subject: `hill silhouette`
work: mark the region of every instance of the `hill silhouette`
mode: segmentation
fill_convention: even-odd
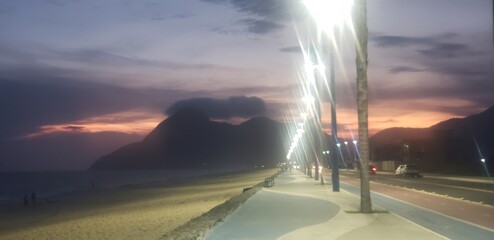
[[[162,122],[147,136],[140,142],[129,144],[99,159],[91,166],[89,170],[125,169],[168,169],[234,167],[275,166],[279,161],[283,160],[286,153],[283,147],[283,125],[267,118],[261,117],[253,118],[239,125],[211,121],[205,114],[195,108],[183,108]]]
[[[235,167],[274,166],[279,162],[284,160],[286,154],[285,139],[286,126],[264,117],[256,117],[237,125],[212,121],[202,112],[193,108],[183,108],[162,122],[140,142],[129,144],[97,160],[90,168],[91,170],[124,169],[169,169]],[[416,163],[423,171],[459,174],[469,174],[480,175],[485,173],[485,168],[480,162],[481,157],[487,159],[487,166],[489,171],[494,170],[494,165],[489,163],[494,154],[494,106],[483,112],[463,118],[450,119],[439,123],[427,128],[391,128],[382,130],[370,138],[371,148],[371,160],[375,162],[390,160],[400,163]],[[326,134],[326,147],[334,146],[334,138]],[[345,159],[351,158],[346,155]]]
[[[494,106],[478,114],[471,115],[464,118],[455,118],[444,121],[427,128],[393,128],[385,129],[372,136],[370,140],[372,148],[373,160],[378,161],[390,160],[415,163],[421,168],[427,171],[432,171],[459,174],[473,174],[477,175],[484,174],[486,170],[480,160],[482,158],[486,158],[488,163],[490,159],[494,159]],[[488,164],[488,171],[494,170],[493,164]]]

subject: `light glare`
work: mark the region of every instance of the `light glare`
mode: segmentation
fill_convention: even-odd
[[[325,31],[332,31],[333,28],[351,20],[351,13],[353,5],[353,0],[304,0],[303,2],[305,6],[308,10],[310,14],[314,19],[319,28],[323,29]]]

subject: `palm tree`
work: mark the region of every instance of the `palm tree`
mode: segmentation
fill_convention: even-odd
[[[357,90],[358,120],[359,138],[358,143],[360,152],[361,164],[360,172],[361,182],[361,213],[371,213],[372,211],[370,194],[369,177],[368,168],[369,152],[368,129],[368,111],[367,76],[368,56],[367,43],[368,39],[367,16],[367,0],[355,0],[355,18],[354,25],[357,40],[356,45]]]

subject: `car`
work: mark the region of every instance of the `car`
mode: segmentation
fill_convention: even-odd
[[[404,176],[416,177],[420,177],[421,176],[416,165],[412,164],[401,164],[403,165],[399,165],[395,171],[395,175]]]
[[[376,174],[377,172],[377,167],[376,167],[373,165],[369,165],[369,174]]]

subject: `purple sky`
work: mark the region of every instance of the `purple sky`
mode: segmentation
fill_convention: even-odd
[[[287,121],[288,108],[297,104],[298,72],[303,64],[296,32],[306,35],[308,18],[297,0],[170,0],[164,1],[98,0],[18,0],[0,2],[0,108],[2,112],[0,123],[0,171],[25,170],[84,170],[101,155],[109,153],[123,144],[139,140],[166,117],[165,111],[179,100],[181,104],[200,104],[205,101],[216,109],[237,110],[212,117],[237,123],[250,116],[265,115],[280,121]],[[370,0],[369,4],[369,61],[370,123],[371,133],[387,127],[426,127],[452,117],[461,117],[482,111],[494,103],[494,54],[492,34],[492,0]],[[356,123],[354,45],[347,28],[338,42],[341,60],[337,65],[337,94],[338,116],[341,132],[354,130]],[[324,124],[329,125],[329,106],[327,101],[324,106]]]

